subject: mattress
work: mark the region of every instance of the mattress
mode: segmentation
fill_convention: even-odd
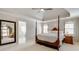
[[[51,33],[47,33],[39,34],[37,35],[39,40],[41,40],[51,42],[56,42],[56,41],[58,37],[58,36],[57,32],[53,32]],[[62,39],[63,41],[64,36],[61,32],[60,34],[60,38],[59,36],[60,42],[61,45],[62,43]]]

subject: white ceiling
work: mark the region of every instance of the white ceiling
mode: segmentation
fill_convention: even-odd
[[[46,11],[44,14],[44,20],[49,20],[56,19],[59,15],[61,18],[68,17],[70,16],[70,13],[66,10],[63,8],[54,8],[54,9],[50,11]]]
[[[79,8],[65,8],[69,13],[70,11],[70,15],[73,16],[79,16]]]
[[[33,18],[43,20],[41,19],[47,20],[56,19],[58,15],[61,17],[67,17],[71,15],[72,16],[79,15],[78,10],[79,12],[79,8],[53,8],[53,10],[49,10],[44,12],[41,12],[39,9],[35,10],[31,9],[33,8],[0,8],[0,12],[7,12],[7,13],[19,15],[26,16]]]

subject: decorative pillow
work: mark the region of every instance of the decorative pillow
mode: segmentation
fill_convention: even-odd
[[[51,30],[54,31],[58,31],[58,28],[55,27]]]

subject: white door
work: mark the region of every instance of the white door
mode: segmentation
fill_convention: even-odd
[[[19,32],[19,44],[26,43],[26,22],[24,21],[19,21],[19,30],[18,28]]]

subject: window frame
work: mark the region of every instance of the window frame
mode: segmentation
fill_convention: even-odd
[[[65,22],[65,34],[67,34],[66,32],[66,28],[68,31],[68,29],[72,29],[73,32],[70,33],[70,31],[68,34],[73,35],[74,35],[74,22],[68,21],[70,22]],[[71,28],[67,28],[66,25],[67,24],[73,24],[73,27]]]

